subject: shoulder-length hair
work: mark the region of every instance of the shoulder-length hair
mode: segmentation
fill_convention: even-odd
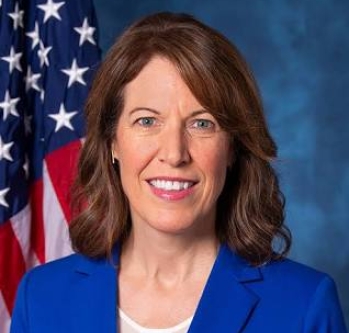
[[[232,165],[227,172],[226,183],[217,203],[216,234],[220,242],[225,242],[235,251],[253,265],[261,264],[269,260],[281,258],[288,252],[291,244],[291,234],[284,224],[284,198],[280,191],[277,177],[271,163],[276,158],[277,148],[267,128],[260,97],[255,81],[243,58],[235,46],[218,32],[186,14],[158,13],[140,20],[127,29],[111,48],[96,74],[86,103],[87,135],[81,153],[74,193],[75,197],[75,209],[79,212],[69,226],[73,249],[89,257],[110,256],[114,244],[127,239],[131,226],[128,202],[122,188],[119,171],[112,163],[111,146],[115,138],[116,128],[124,103],[124,87],[136,77],[153,56],[164,57],[172,62],[193,94],[203,107],[211,112],[222,127],[230,136],[234,154]],[[277,251],[274,247],[276,238],[280,240]]]

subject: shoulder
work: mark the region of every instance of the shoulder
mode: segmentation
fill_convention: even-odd
[[[274,293],[279,296],[283,295],[285,300],[289,300],[291,302],[309,304],[320,294],[327,299],[334,297],[336,297],[337,293],[335,282],[330,275],[313,268],[290,259],[284,259],[276,261],[270,262],[264,265],[259,268],[264,282],[260,284],[260,291],[267,293]]]
[[[289,259],[284,259],[272,262],[261,267],[261,270],[265,284],[265,292],[264,296],[269,298],[276,302],[279,297],[280,302],[292,312],[297,311],[306,315],[305,325],[308,321],[312,323],[325,321],[329,318],[338,318],[337,322],[341,321],[341,312],[337,289],[336,285],[332,277],[326,273]]]
[[[274,290],[287,286],[291,288],[308,290],[309,291],[313,289],[324,280],[333,280],[325,273],[290,259],[286,258],[278,260],[272,260],[258,266],[253,266],[232,249],[226,245],[223,245],[219,254],[218,259],[224,269],[232,270],[239,281],[246,282],[252,282],[253,285],[257,285],[263,288]]]
[[[76,309],[80,307],[82,303],[92,307],[95,301],[101,299],[100,295],[109,294],[109,291],[114,290],[114,268],[107,259],[96,260],[88,258],[79,254],[73,254],[73,255],[38,266],[26,273],[21,282],[18,289],[12,317],[12,332],[27,332],[30,324],[30,331],[41,332],[67,332],[71,330],[70,325],[74,322],[74,318],[71,318],[71,314],[76,313]],[[59,319],[64,317],[64,321]]]
[[[219,274],[226,274],[226,272],[232,272],[238,281],[242,283],[247,288],[252,291],[261,299],[263,299],[263,304],[268,304],[268,307],[273,307],[281,303],[285,307],[296,309],[306,309],[316,298],[320,296],[324,299],[335,299],[337,295],[336,285],[331,277],[325,273],[305,265],[286,258],[279,260],[274,260],[256,267],[251,265],[232,250],[225,246],[222,250],[218,258],[221,268]]]
[[[272,262],[260,268],[262,272],[266,286],[264,297],[284,306],[288,313],[299,313],[299,317],[303,319],[304,332],[318,332],[320,328],[330,332],[346,332],[343,316],[338,295],[337,287],[332,277],[325,273],[305,265],[289,259]]]
[[[82,260],[86,260],[88,259],[82,256],[82,255],[74,253],[65,257],[60,258],[35,267],[30,270],[28,274],[41,275],[57,273],[74,268],[79,261]]]
[[[78,254],[72,254],[72,255],[37,266],[28,271],[23,277],[19,286],[17,294],[17,299],[21,297],[24,299],[30,300],[32,296],[39,299],[51,296],[54,294],[59,293],[69,282],[74,276],[74,268],[80,259]]]
[[[37,298],[39,294],[44,297],[56,295],[56,293],[58,297],[60,293],[68,291],[71,286],[83,279],[92,272],[98,270],[100,266],[106,266],[106,260],[91,259],[80,254],[73,254],[66,257],[55,260],[36,267],[28,271],[23,278],[20,285],[20,290],[24,291],[27,296],[33,295]]]
[[[76,266],[78,265],[81,260],[89,260],[78,254],[73,254],[38,266],[37,266],[28,271],[25,275],[23,279],[29,281],[35,280],[39,282],[48,280],[52,281],[57,280],[61,280],[69,275],[74,271]]]
[[[11,332],[28,332],[29,320],[34,327],[36,321],[31,318],[37,318],[36,314],[40,313],[39,318],[49,318],[52,307],[57,312],[62,311],[57,308],[62,304],[68,293],[70,283],[74,278],[74,268],[78,263],[82,259],[80,255],[74,254],[73,255],[38,266],[32,269],[25,274],[20,283],[17,292],[16,300],[13,311],[12,318]]]
[[[271,331],[277,331],[274,327],[282,327],[287,323],[287,332],[323,332],[338,332],[342,333],[346,332],[345,326],[336,286],[334,281],[328,274],[289,259],[285,259],[269,262],[257,267],[252,267],[243,260],[239,260],[240,271],[238,276],[239,280],[243,282],[243,287],[254,294],[258,300],[258,305],[255,309],[251,326],[262,327],[272,327]]]
[[[336,285],[332,277],[326,273],[301,263],[288,259],[284,259],[270,263],[261,268],[263,273],[264,277],[274,283],[278,283],[283,287],[289,289],[289,292],[304,295],[308,295],[312,297],[312,301],[320,294],[330,297],[331,296],[337,295],[337,290]]]
[[[324,280],[332,280],[332,278],[326,273],[320,271],[304,264],[294,261],[290,259],[285,258],[280,260],[267,263],[260,267],[261,271],[263,275],[266,279],[271,279],[275,282],[278,281],[282,281],[285,283],[291,284],[294,286],[305,287],[309,287],[309,285],[315,285],[319,283]]]

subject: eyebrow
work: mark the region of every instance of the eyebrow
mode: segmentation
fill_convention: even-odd
[[[146,107],[137,107],[133,109],[132,109],[129,114],[130,115],[131,115],[136,112],[139,111],[148,111],[156,114],[160,114],[160,112],[154,109]]]
[[[162,113],[161,112],[157,110],[151,108],[145,107],[136,107],[130,111],[129,115],[131,115],[138,111],[148,111],[158,115]],[[211,114],[210,112],[204,109],[200,109],[202,110],[197,110],[192,112],[189,116],[188,118],[197,116],[198,115],[206,113]]]

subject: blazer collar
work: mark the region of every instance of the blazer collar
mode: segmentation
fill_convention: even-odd
[[[222,244],[195,313],[188,333],[217,332],[237,333],[242,329],[258,303],[259,299],[247,285],[251,282],[256,282],[263,279],[260,269],[256,267],[252,267],[244,260],[235,254],[228,246]],[[92,260],[79,255],[75,271],[81,276],[80,283],[76,285],[76,288],[72,288],[72,299],[79,302],[74,310],[74,316],[76,325],[75,329],[89,333],[95,332],[97,326],[99,331],[108,333],[117,332],[117,270],[120,254],[120,246],[116,245],[113,251],[113,260],[104,259]],[[83,328],[78,324],[84,322]]]
[[[70,304],[71,308],[71,332],[78,332],[91,333],[100,332],[113,333],[118,332],[117,325],[117,266],[119,261],[117,253],[117,261],[115,262],[106,258],[98,259],[90,259],[77,253],[77,262],[75,266],[75,271],[77,276],[77,280],[71,289],[71,300]]]
[[[262,275],[259,268],[252,267],[245,261],[231,251],[227,245],[221,245],[218,255],[204,290],[188,333],[215,332],[228,333],[235,333],[240,332],[257,305],[259,297],[250,290],[247,285],[248,282],[258,281],[262,279]]]
[[[118,243],[114,245],[112,250],[112,254],[111,258],[105,258],[105,257],[98,259],[92,259],[80,254],[76,254],[77,258],[76,263],[74,267],[76,272],[85,275],[92,275],[101,271],[113,269],[117,269],[120,261],[120,244]]]

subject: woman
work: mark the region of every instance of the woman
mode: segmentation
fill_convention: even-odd
[[[27,274],[21,283],[13,316],[12,333],[67,332],[230,332],[328,332],[345,333],[345,329],[334,282],[326,275],[284,258],[291,245],[290,233],[284,225],[283,200],[275,173],[270,163],[276,156],[276,147],[267,129],[256,85],[241,55],[226,38],[188,15],[160,13],[148,17],[134,24],[117,41],[98,70],[86,105],[87,123],[87,137],[81,154],[76,192],[76,204],[82,211],[70,225],[71,239],[77,254],[37,268]]]

